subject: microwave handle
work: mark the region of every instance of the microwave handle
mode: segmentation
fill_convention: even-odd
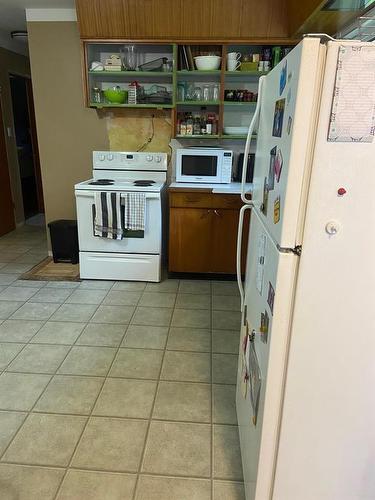
[[[247,172],[248,158],[249,153],[251,144],[252,136],[254,132],[260,113],[261,108],[262,92],[265,76],[261,76],[259,79],[258,94],[257,105],[252,119],[249,128],[245,146],[244,154],[242,171],[241,188],[241,200],[245,203],[251,206],[255,206],[252,201],[246,197],[245,186]]]
[[[237,239],[236,267],[238,288],[239,288],[241,303],[241,311],[243,311],[244,301],[244,289],[242,281],[241,272],[241,263],[242,245],[243,227],[244,217],[245,211],[252,208],[251,204],[246,204],[241,207],[239,215],[239,219]]]

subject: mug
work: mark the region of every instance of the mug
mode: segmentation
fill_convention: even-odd
[[[231,52],[227,54],[227,58],[228,60],[232,59],[236,60],[240,60],[242,56],[241,53],[237,52]]]
[[[227,64],[227,70],[230,71],[235,71],[241,66],[241,62],[239,60],[235,59],[228,59]]]

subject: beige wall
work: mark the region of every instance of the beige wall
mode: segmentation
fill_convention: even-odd
[[[47,221],[64,218],[75,218],[74,184],[90,177],[91,167],[91,154],[93,150],[108,149],[108,143],[105,119],[99,117],[95,110],[85,108],[83,102],[79,36],[76,22],[28,22],[30,60],[42,177],[46,216]]]
[[[24,76],[30,76],[29,62],[28,58],[5,49],[0,48],[0,77],[1,97],[3,113],[3,118],[5,130],[10,126],[13,132],[10,138],[6,133],[6,138],[8,161],[13,201],[15,206],[15,218],[17,223],[24,221],[22,194],[20,177],[16,143],[14,133],[13,113],[12,109],[11,92],[9,78],[9,73],[12,73]]]
[[[134,151],[147,144],[143,151],[170,151],[171,127],[170,112],[157,110],[116,110],[104,112],[86,108],[83,99],[80,43],[77,22],[28,22],[30,58],[42,177],[47,222],[59,218],[75,218],[74,184],[91,176],[92,165],[91,154],[93,150],[111,150]],[[152,133],[152,117],[153,115],[154,135],[152,142],[147,143]]]

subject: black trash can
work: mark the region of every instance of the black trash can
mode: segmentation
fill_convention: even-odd
[[[50,235],[54,262],[69,262],[73,264],[78,264],[79,260],[78,232],[76,220],[56,220],[47,224],[50,230]]]

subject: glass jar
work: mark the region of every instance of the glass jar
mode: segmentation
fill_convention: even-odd
[[[194,100],[195,91],[195,87],[194,83],[189,83],[187,84],[186,93],[186,100]]]
[[[92,102],[95,103],[101,103],[102,98],[101,89],[98,87],[93,87],[92,90]]]
[[[177,86],[177,101],[181,102],[184,101],[185,101],[185,94],[186,86],[185,82],[179,82]]]
[[[201,87],[195,87],[194,92],[194,100],[199,101],[203,100],[202,99],[202,91]]]
[[[137,66],[137,53],[136,46],[134,45],[125,45],[122,50],[123,58],[123,64],[125,68],[125,70],[132,71],[136,70]]]
[[[207,84],[204,84],[202,88],[202,95],[203,101],[209,101],[212,99],[211,96],[211,85]]]
[[[212,87],[212,100],[215,101],[219,101],[220,95],[220,88],[219,84],[213,84]]]

